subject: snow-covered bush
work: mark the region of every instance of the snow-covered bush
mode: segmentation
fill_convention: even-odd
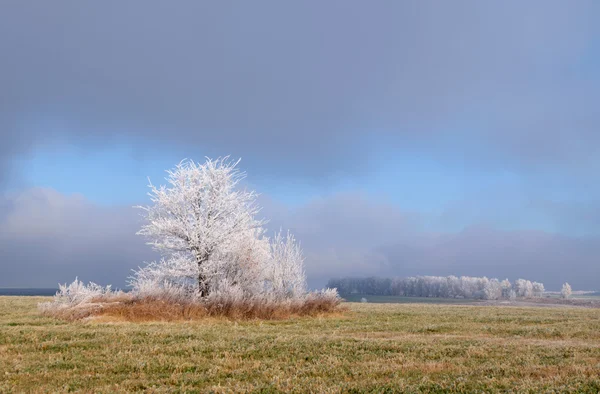
[[[113,292],[110,285],[104,287],[90,281],[87,285],[76,278],[71,284],[59,284],[59,289],[55,295],[52,302],[46,302],[38,304],[38,308],[42,313],[52,315],[60,314],[64,310],[90,304],[95,301],[98,302],[110,297],[122,294]]]
[[[561,297],[567,299],[572,295],[572,290],[570,285],[568,284],[570,283],[564,283],[561,290]]]
[[[71,284],[67,285],[66,283],[63,285],[59,284],[59,289],[55,296],[55,299],[58,303],[68,305],[75,305],[87,302],[100,297],[105,296],[111,293],[111,285],[104,287],[93,282],[89,282],[87,285],[75,278],[75,279]]]

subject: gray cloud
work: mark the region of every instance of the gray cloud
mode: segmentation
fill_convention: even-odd
[[[140,222],[139,213],[128,207],[105,208],[95,205],[78,195],[65,196],[51,189],[35,188],[0,199],[0,287],[52,287],[59,283],[71,282],[76,276],[85,281],[93,281],[103,284],[112,283],[116,286],[123,287],[132,269],[155,257],[154,253],[135,232],[139,229]]]
[[[562,2],[558,1],[506,2],[491,4],[475,2],[366,2],[287,3],[264,1],[245,3],[180,1],[176,4],[148,1],[82,3],[67,0],[50,3],[21,1],[2,4],[0,15],[0,50],[3,60],[0,70],[0,161],[4,165],[36,144],[63,138],[83,144],[110,144],[123,137],[135,139],[141,150],[144,142],[176,147],[191,147],[211,155],[229,153],[246,158],[246,164],[274,174],[299,175],[317,178],[341,171],[356,172],[373,170],[355,157],[369,157],[371,146],[383,138],[397,151],[417,149],[440,160],[468,160],[475,164],[537,169],[552,165],[570,173],[591,171],[599,167],[598,111],[594,107],[600,98],[593,44],[600,31],[595,16],[600,11],[597,1]]]
[[[461,274],[516,279],[520,277],[533,279],[543,282],[550,289],[558,290],[565,281],[576,283],[579,289],[598,289],[598,278],[600,274],[600,268],[597,263],[597,257],[600,253],[600,240],[597,236],[591,237],[572,237],[548,233],[543,231],[501,231],[485,226],[472,226],[457,234],[423,235],[400,240],[395,244],[386,246],[379,249],[389,260],[394,262],[395,268],[405,275],[415,275],[419,274],[440,275]]]
[[[584,290],[599,288],[600,266],[597,261],[600,254],[600,240],[598,236],[572,237],[540,231],[515,230],[503,231],[487,225],[470,225],[457,232],[432,232],[427,225],[432,219],[423,215],[402,211],[394,206],[362,196],[343,194],[318,200],[296,209],[288,210],[265,203],[265,214],[273,218],[272,228],[291,228],[303,242],[307,256],[307,273],[311,284],[322,287],[329,277],[374,275],[385,276],[438,275],[469,275],[516,279],[522,277],[544,282],[549,289],[558,289],[565,280]],[[579,211],[581,207],[571,206],[572,211]]]
[[[536,231],[501,231],[485,226],[471,226],[457,233],[433,233],[423,226],[425,219],[422,215],[400,211],[392,205],[356,194],[340,194],[317,200],[296,208],[289,208],[263,196],[261,202],[265,208],[262,214],[271,219],[270,228],[274,230],[290,228],[301,242],[305,251],[307,275],[312,286],[323,286],[330,277],[353,275],[403,276],[424,274],[439,275],[482,275],[504,278],[524,277],[544,282],[549,289],[557,289],[566,280],[577,289],[598,289],[600,244],[598,237],[576,238]],[[130,207],[100,207],[77,195],[66,196],[50,189],[32,189],[0,200],[0,286],[46,287],[70,281],[77,275],[81,280],[124,286],[131,269],[157,257],[136,233],[141,223],[138,213]]]

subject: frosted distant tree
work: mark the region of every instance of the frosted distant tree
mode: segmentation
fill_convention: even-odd
[[[521,279],[517,280],[513,286],[507,278],[501,282],[495,278],[490,279],[486,277],[452,276],[443,277],[437,276],[417,276],[404,278],[378,278],[374,277],[364,278],[351,278],[331,279],[327,286],[331,288],[336,288],[343,294],[384,295],[390,295],[424,297],[455,298],[480,298],[494,300],[501,298],[508,299],[514,299],[518,297],[542,297],[545,288],[542,283]]]
[[[515,291],[518,297],[529,298],[533,297],[533,285],[531,281],[522,279],[517,279],[515,282]]]
[[[572,290],[570,285],[568,284],[570,283],[564,283],[561,290],[561,297],[567,299],[572,295]]]
[[[502,297],[502,288],[501,284],[498,280],[494,278],[486,282],[484,288],[484,298],[488,300],[496,300]]]
[[[454,298],[461,295],[461,290],[460,281],[458,277],[451,275],[446,278],[447,282],[448,288],[449,297]]]
[[[231,161],[226,157],[214,160],[209,159],[203,164],[197,164],[190,160],[184,160],[173,170],[167,171],[169,187],[149,184],[152,206],[138,207],[144,210],[148,221],[138,233],[148,238],[150,244],[163,255],[162,263],[156,264],[147,270],[157,272],[167,267],[169,272],[182,271],[186,273],[178,280],[189,280],[190,273],[196,273],[197,289],[200,295],[208,295],[210,291],[211,274],[226,267],[215,267],[214,263],[223,262],[223,258],[239,247],[241,241],[249,238],[255,229],[260,228],[264,222],[254,219],[259,210],[255,203],[256,195],[253,191],[240,190],[237,186],[246,175],[236,168],[239,161]]]
[[[466,298],[471,298],[475,296],[478,289],[476,278],[469,277],[465,276],[461,276],[460,279],[461,287],[460,285],[461,291],[461,295]]]
[[[531,281],[527,280],[526,282],[525,289],[524,297],[527,298],[532,298],[534,295],[533,287],[533,283]]]
[[[509,299],[510,295],[510,293],[512,290],[512,285],[511,283],[507,278],[500,283],[501,284],[502,292],[502,298],[504,298]]]
[[[544,292],[545,292],[545,288],[543,284],[544,283],[535,282],[534,281],[532,285],[533,291],[533,296],[538,298],[543,296]]]

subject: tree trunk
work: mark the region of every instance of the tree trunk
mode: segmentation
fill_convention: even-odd
[[[207,279],[201,272],[198,277],[199,292],[201,297],[205,297],[209,295],[210,287],[207,281]]]
[[[198,279],[198,286],[199,292],[201,297],[207,297],[210,291],[210,286],[208,282],[208,278],[205,277],[202,272],[202,265],[207,262],[210,256],[209,254],[205,254],[201,255],[196,256],[199,272]]]

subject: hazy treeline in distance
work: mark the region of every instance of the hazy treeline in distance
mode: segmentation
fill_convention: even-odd
[[[518,278],[513,284],[507,279],[501,281],[495,278],[490,279],[486,277],[452,276],[443,277],[439,276],[418,276],[402,278],[400,277],[388,278],[375,277],[359,278],[348,277],[330,279],[327,285],[328,288],[336,288],[340,294],[378,295],[393,296],[431,297],[444,298],[469,298],[493,300],[498,299],[513,299],[518,297],[525,298],[541,297],[545,290],[542,283]]]

